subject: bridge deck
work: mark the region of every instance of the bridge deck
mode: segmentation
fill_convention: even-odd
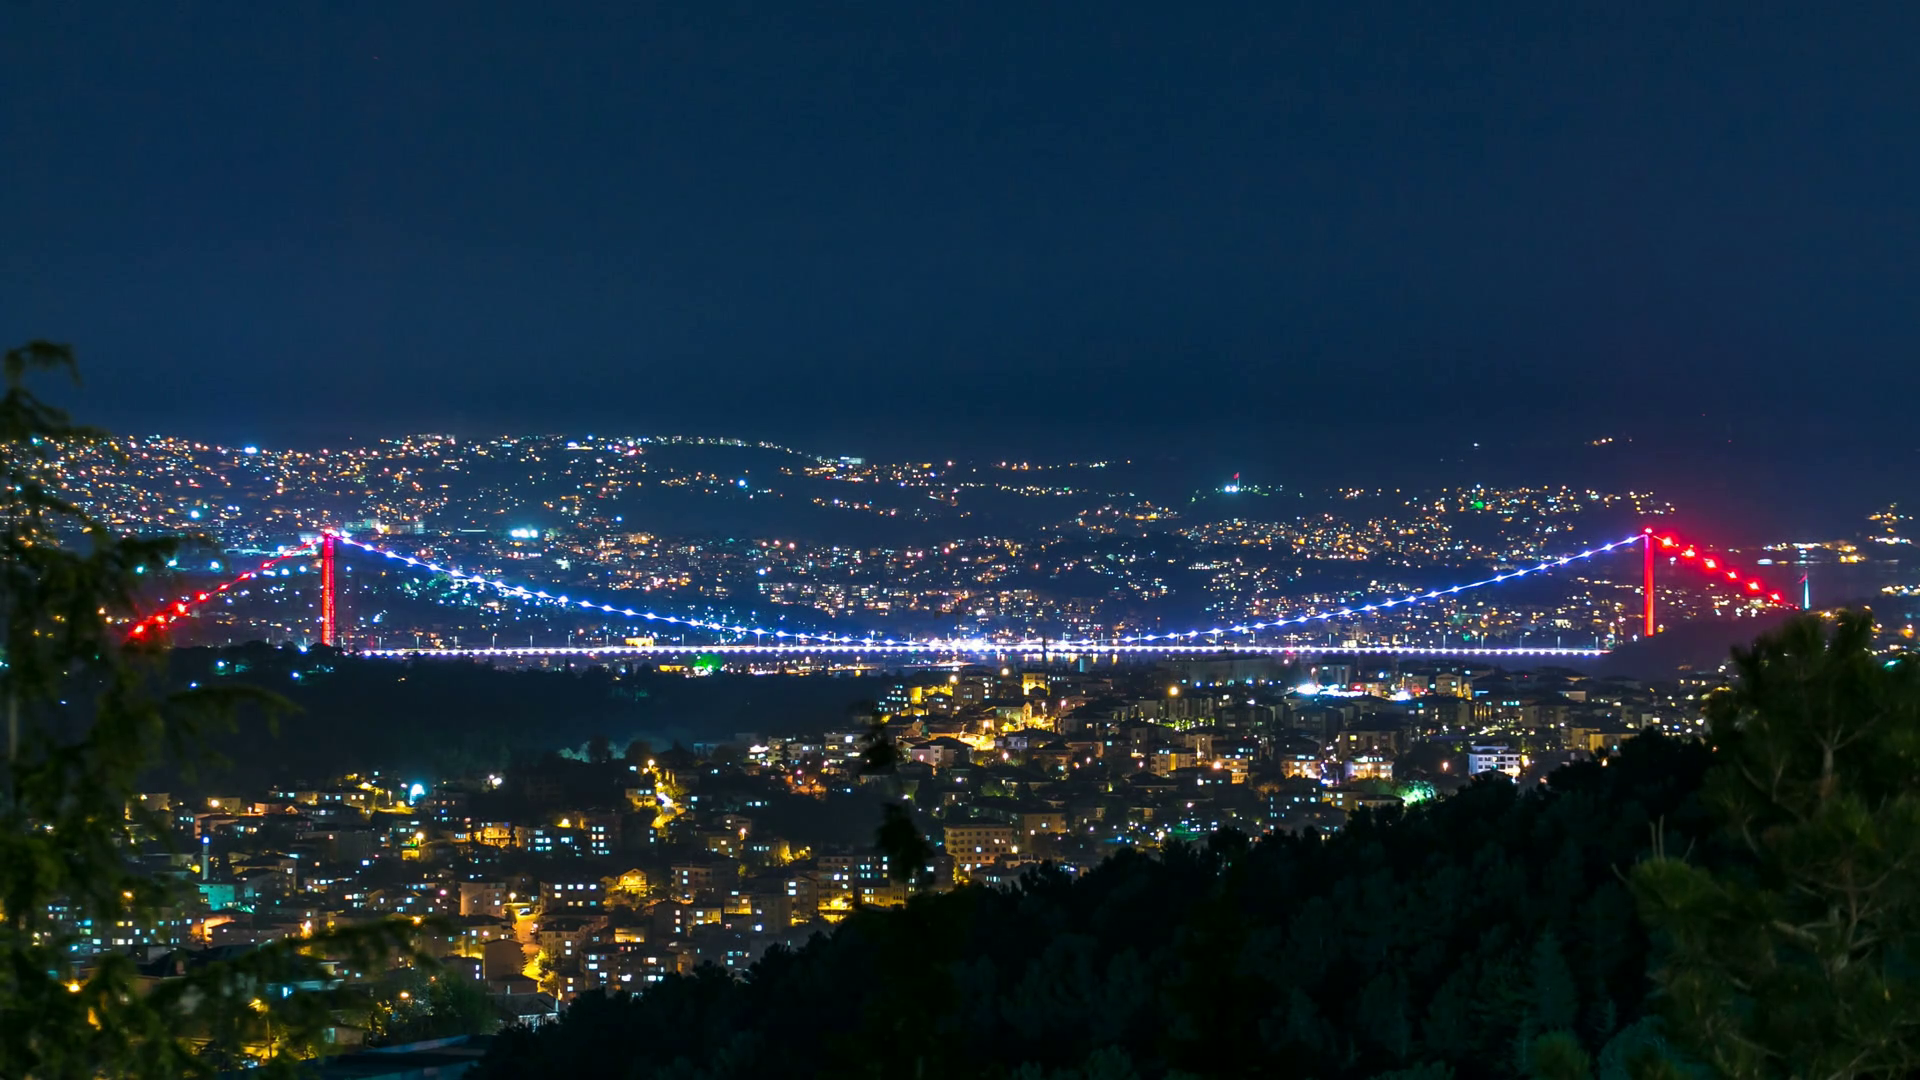
[[[787,655],[792,656],[823,655],[1118,655],[1138,654],[1193,657],[1303,655],[1361,655],[1514,658],[1595,658],[1608,655],[1605,649],[1557,647],[1497,647],[1369,645],[1358,646],[1233,644],[1217,646],[1032,641],[1028,642],[896,643],[774,644],[682,644],[579,646],[509,646],[445,648],[401,648],[360,650],[362,656],[405,658],[420,657],[640,657],[703,654]]]

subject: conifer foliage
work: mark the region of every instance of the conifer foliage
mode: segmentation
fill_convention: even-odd
[[[1642,913],[1660,932],[1665,951],[1657,971],[1663,1010],[1684,1042],[1722,1075],[1739,1078],[1908,1076],[1920,1069],[1920,765],[1920,665],[1875,656],[1870,615],[1848,612],[1831,626],[1806,616],[1736,655],[1737,679],[1706,702],[1716,764],[1707,780],[1704,799],[1723,824],[1725,849],[1690,858],[1670,848],[1637,868],[1632,880]]]
[[[228,721],[247,693],[228,689],[164,693],[157,678],[160,643],[125,643],[124,617],[133,612],[142,571],[163,569],[177,542],[119,537],[62,497],[52,463],[57,446],[100,437],[40,400],[27,387],[32,375],[73,372],[73,356],[66,346],[37,341],[5,353],[0,413],[0,703],[5,725],[4,769],[0,769],[0,1077],[45,1080],[206,1075],[242,1064],[286,1065],[311,1052],[318,1029],[330,1020],[331,959],[362,969],[402,947],[407,927],[382,925],[269,946],[148,985],[131,956],[108,952],[82,966],[76,959],[77,927],[113,928],[158,920],[183,899],[178,885],[142,866],[135,855],[165,844],[169,823],[141,812],[135,798],[141,773],[165,755],[195,759],[201,735]]]

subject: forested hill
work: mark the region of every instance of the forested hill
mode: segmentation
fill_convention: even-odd
[[[518,670],[452,660],[392,661],[353,656],[318,647],[308,650],[257,644],[174,650],[169,656],[171,686],[178,688],[227,680],[272,690],[292,708],[273,728],[256,710],[244,711],[234,732],[216,737],[211,745],[231,763],[218,782],[232,786],[287,781],[291,775],[317,781],[346,772],[372,769],[429,776],[456,776],[505,768],[514,753],[540,753],[581,746],[597,733],[621,748],[637,736],[663,747],[677,741],[726,741],[745,731],[825,731],[848,723],[849,706],[879,696],[885,684],[873,678],[835,677],[772,679],[728,672],[699,679],[642,672],[617,676],[598,666],[560,671]],[[149,782],[158,787],[181,780],[162,772]]]
[[[1040,874],[1016,892],[971,888],[917,899],[905,909],[863,912],[796,952],[773,952],[742,981],[714,971],[670,979],[639,998],[587,996],[545,1030],[504,1035],[481,1071],[485,1077],[562,1076],[1123,1078],[1179,1075],[1365,1077],[1411,1069],[1423,1076],[1525,1076],[1536,1035],[1565,1030],[1597,1057],[1603,1074],[1657,1034],[1642,1012],[1649,995],[1648,944],[1622,874],[1649,850],[1658,827],[1673,851],[1712,843],[1696,794],[1712,754],[1702,745],[1642,736],[1606,765],[1588,762],[1559,770],[1543,788],[1521,794],[1503,779],[1484,779],[1451,799],[1354,823],[1339,836],[1279,836],[1251,845],[1231,833],[1157,858],[1123,853],[1075,880]]]

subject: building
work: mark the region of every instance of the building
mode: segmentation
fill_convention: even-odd
[[[1294,753],[1278,757],[1276,761],[1280,774],[1284,777],[1319,781],[1323,774],[1323,761],[1318,755],[1306,753]]]
[[[1355,782],[1365,780],[1391,780],[1393,776],[1393,762],[1392,758],[1376,754],[1361,754],[1351,758],[1344,763],[1344,777],[1347,782]]]
[[[1468,756],[1468,771],[1470,776],[1489,771],[1499,771],[1517,779],[1523,765],[1523,758],[1519,751],[1504,744],[1471,745]]]
[[[610,943],[612,934],[606,929],[606,922],[603,918],[580,916],[560,916],[544,919],[534,933],[535,941],[557,967],[566,966],[586,945]]]
[[[459,903],[459,914],[463,916],[485,915],[498,918],[504,916],[509,902],[509,890],[504,882],[478,881],[460,882],[458,887]]]
[[[543,913],[550,915],[559,913],[598,912],[604,908],[605,886],[601,879],[583,876],[576,878],[571,877],[541,883],[539,894]]]
[[[535,855],[572,854],[582,854],[581,833],[572,828],[569,821],[559,826],[540,824],[525,830],[522,847]]]
[[[1067,813],[1062,809],[1044,808],[1025,809],[1018,813],[1019,821],[1018,830],[1019,834],[1031,840],[1046,836],[1063,834],[1068,831]]]
[[[946,851],[961,869],[970,871],[992,862],[1005,855],[1017,853],[1019,849],[1014,826],[1000,823],[969,822],[962,824],[948,824],[944,831],[944,844]]]
[[[936,769],[947,768],[970,760],[971,746],[952,737],[942,736],[911,747],[908,751],[911,760],[928,765]]]
[[[586,812],[577,816],[578,831],[583,835],[587,854],[600,857],[611,856],[622,848],[622,825],[620,815],[610,812]]]
[[[1403,750],[1403,734],[1398,724],[1378,721],[1370,721],[1342,732],[1334,741],[1334,749],[1337,757],[1343,760],[1365,756],[1379,756],[1392,757]]]
[[[711,891],[714,880],[714,869],[711,864],[696,862],[694,863],[679,863],[672,866],[670,870],[674,893],[684,900],[690,900],[699,895]]]
[[[648,895],[649,883],[647,875],[643,870],[636,868],[602,880],[606,890],[606,897],[609,901],[634,905],[643,904]]]

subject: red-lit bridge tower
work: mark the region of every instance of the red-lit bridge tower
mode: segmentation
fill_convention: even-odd
[[[1654,530],[1650,527],[1645,529],[1643,543],[1644,560],[1643,579],[1643,636],[1652,637],[1656,632],[1655,605],[1655,593]]]
[[[323,533],[321,541],[321,644],[331,646],[337,645],[336,628],[336,536],[331,530]],[[1649,543],[1649,561],[1651,556]]]

